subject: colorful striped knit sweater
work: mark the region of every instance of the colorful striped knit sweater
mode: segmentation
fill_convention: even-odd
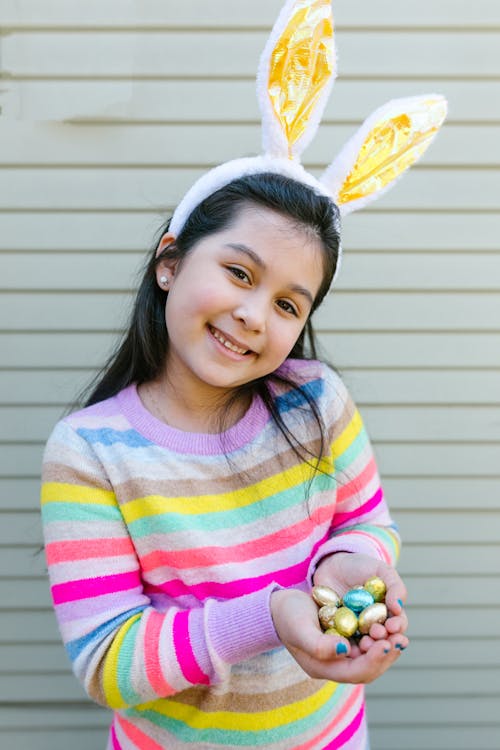
[[[394,564],[398,551],[398,538],[385,504],[371,447],[358,413],[339,377],[319,362],[286,362],[318,404],[329,438],[321,472],[315,472],[296,457],[258,397],[238,424],[221,435],[185,433],[157,421],[142,405],[135,386],[60,421],[49,439],[44,457],[42,510],[52,595],[61,633],[75,672],[94,700],[115,710],[108,743],[108,749],[238,748],[363,750],[367,747],[363,687],[309,679],[279,642],[270,617],[269,596],[277,586],[309,589],[314,566],[323,555],[340,550],[365,552]],[[318,430],[299,390],[282,388],[275,396],[281,414],[300,441],[312,447],[318,444]]]

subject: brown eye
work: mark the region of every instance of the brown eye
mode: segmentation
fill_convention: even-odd
[[[278,300],[278,303],[277,303],[280,308],[286,312],[298,317],[298,313],[296,308],[290,303],[286,300]]]
[[[238,280],[246,282],[250,282],[250,279],[247,273],[242,269],[238,267],[230,266],[229,265],[228,269]]]

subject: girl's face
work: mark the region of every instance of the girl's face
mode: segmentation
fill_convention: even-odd
[[[292,349],[306,322],[323,277],[323,252],[318,239],[271,209],[249,206],[241,209],[233,223],[221,231],[199,241],[180,263],[165,259],[158,265],[157,278],[168,274],[170,282],[165,312],[169,341],[166,369],[169,381],[197,398],[210,393],[219,396],[243,384],[269,374],[282,364]]]

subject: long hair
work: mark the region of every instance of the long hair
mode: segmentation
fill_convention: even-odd
[[[156,247],[147,261],[126,331],[121,341],[106,363],[86,390],[85,405],[90,405],[110,397],[134,382],[139,384],[156,378],[164,368],[169,344],[164,312],[167,292],[158,286],[156,278],[156,266],[166,256],[181,263],[199,241],[211,234],[222,231],[235,220],[240,210],[249,205],[262,206],[276,211],[295,223],[298,229],[311,231],[318,240],[323,252],[323,279],[313,304],[310,315],[315,311],[328,291],[338,262],[340,241],[340,225],[338,208],[325,196],[319,195],[306,185],[275,173],[262,173],[236,179],[202,201],[192,212],[174,244],[156,256]],[[289,444],[300,458],[307,460],[314,455],[318,463],[323,454],[325,437],[321,419],[315,400],[289,375],[272,373],[265,377],[249,383],[234,391],[234,400],[244,393],[259,394],[274,420]],[[321,444],[317,454],[298,442],[284,421],[277,407],[271,388],[273,382],[300,389],[318,424]],[[317,358],[317,346],[310,317],[289,355],[290,358],[303,359]],[[168,231],[169,221],[161,231],[161,235]]]

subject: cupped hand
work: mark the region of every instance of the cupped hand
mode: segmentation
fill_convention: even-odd
[[[372,625],[369,635],[372,641],[365,640],[365,644],[404,634],[409,626],[404,606],[407,594],[406,588],[395,568],[378,559],[359,553],[348,553],[340,552],[321,559],[316,569],[314,576],[314,585],[327,585],[336,591],[341,598],[348,590],[358,585],[362,585],[370,578],[376,576],[381,578],[385,582],[387,589],[385,600],[388,610],[389,616],[384,625]]]
[[[347,639],[337,636],[323,633],[319,624],[316,605],[309,594],[293,589],[280,589],[271,594],[271,612],[276,630],[283,644],[306,673],[315,678],[329,680],[342,683],[365,684],[371,682],[381,675],[394,663],[408,643],[408,639],[399,632],[373,641],[366,650],[350,643]]]

